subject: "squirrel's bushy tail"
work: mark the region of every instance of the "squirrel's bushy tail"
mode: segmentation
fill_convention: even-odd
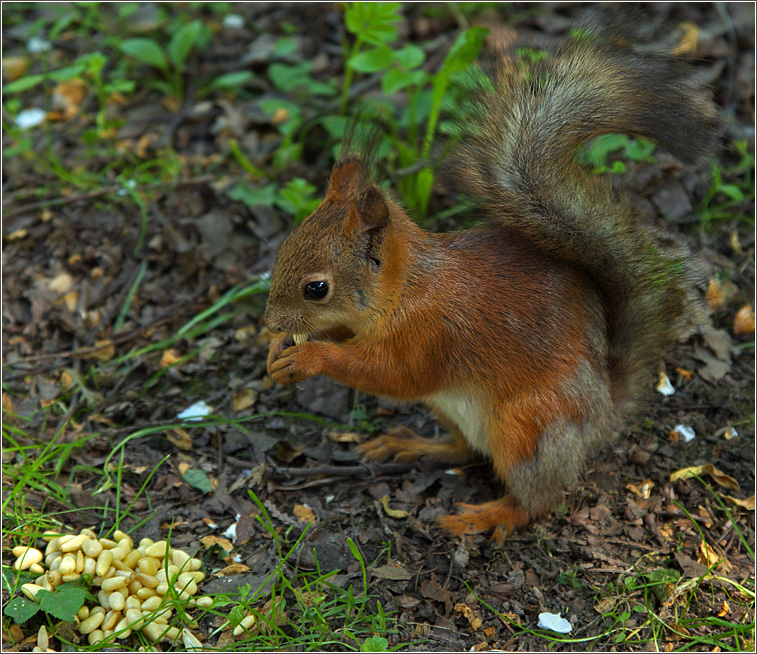
[[[716,110],[702,89],[687,80],[677,62],[663,55],[637,52],[617,44],[620,39],[600,28],[587,26],[550,56],[531,50],[503,58],[489,75],[494,90],[482,91],[475,100],[477,124],[452,159],[456,181],[465,193],[479,200],[490,220],[517,229],[539,245],[587,272],[602,292],[607,314],[611,380],[617,409],[631,408],[641,388],[649,387],[663,348],[678,336],[692,285],[681,248],[661,245],[658,231],[643,223],[621,195],[612,191],[609,180],[589,173],[574,161],[579,146],[596,136],[609,133],[622,133],[649,139],[685,162],[702,161],[712,148]]]

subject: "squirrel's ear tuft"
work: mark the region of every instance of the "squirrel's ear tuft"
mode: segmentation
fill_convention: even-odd
[[[327,193],[327,198],[337,201],[346,198],[353,197],[359,183],[362,178],[362,162],[358,159],[352,159],[336,165],[332,172],[329,182]]]

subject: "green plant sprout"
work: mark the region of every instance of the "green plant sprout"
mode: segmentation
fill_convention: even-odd
[[[147,65],[160,70],[165,80],[153,80],[152,85],[166,95],[180,101],[184,100],[184,79],[183,68],[192,50],[199,46],[207,38],[205,33],[207,29],[200,20],[195,20],[181,26],[173,35],[165,49],[155,40],[145,37],[126,39],[119,43],[119,49],[125,54]]]

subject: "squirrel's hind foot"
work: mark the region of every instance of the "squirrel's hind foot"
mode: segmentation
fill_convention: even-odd
[[[436,520],[441,528],[454,535],[473,534],[484,532],[493,529],[491,539],[498,547],[503,544],[505,537],[514,531],[527,525],[538,516],[533,513],[518,507],[515,498],[511,495],[507,495],[497,500],[478,505],[459,503],[455,505],[462,511],[458,514],[441,516]]]

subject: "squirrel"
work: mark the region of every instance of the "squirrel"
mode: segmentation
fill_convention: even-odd
[[[358,446],[365,459],[412,461],[422,457],[453,466],[487,458],[507,492],[499,499],[478,505],[458,504],[456,512],[438,518],[438,524],[452,536],[493,530],[492,539],[500,545],[507,534],[542,516],[560,502],[564,489],[576,482],[585,459],[624,428],[655,381],[663,354],[688,325],[695,284],[686,251],[645,220],[621,192],[614,191],[607,178],[591,174],[576,161],[577,150],[595,136],[618,132],[650,140],[686,163],[703,163],[713,146],[717,112],[705,89],[692,82],[672,56],[638,51],[601,26],[563,38],[550,56],[530,57],[512,48],[486,69],[488,80],[472,101],[475,118],[449,159],[458,190],[476,201],[481,220],[476,228],[448,233],[424,232],[374,180],[371,152],[359,152],[348,137],[330,177],[324,201],[283,241],[274,268],[264,322],[275,335],[269,348],[268,371],[273,381],[288,385],[320,373],[363,392],[426,404],[451,435],[447,440],[423,438],[401,427]]]

